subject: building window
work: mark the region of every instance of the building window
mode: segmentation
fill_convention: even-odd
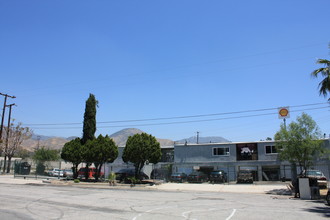
[[[277,153],[276,147],[274,146],[265,146],[266,150],[266,154],[273,154]]]
[[[213,156],[228,156],[229,154],[229,147],[224,147],[220,148],[213,148]]]

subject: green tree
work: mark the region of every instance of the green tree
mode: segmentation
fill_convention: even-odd
[[[64,160],[72,163],[73,165],[73,177],[75,180],[78,176],[78,167],[81,162],[83,162],[83,149],[80,138],[76,138],[66,143],[65,144],[63,148],[62,147],[61,158]]]
[[[324,77],[322,81],[319,84],[319,94],[325,96],[330,92],[330,61],[326,59],[318,59],[316,63],[324,66],[320,68],[315,70],[311,73],[312,77],[318,77],[319,73],[322,77]],[[330,49],[330,45],[329,43],[329,47]]]
[[[325,151],[322,145],[321,134],[318,127],[316,123],[310,116],[304,113],[299,117],[297,117],[297,122],[292,122],[286,127],[283,123],[281,126],[279,131],[275,134],[275,145],[278,150],[280,159],[289,161],[293,165],[298,165],[301,171],[308,169],[312,164],[316,156],[321,156]]]
[[[153,164],[158,163],[158,162],[161,158],[162,155],[160,145],[159,143],[154,136],[146,134],[147,133],[144,133],[140,134],[135,134],[134,136],[130,136],[127,141],[126,146],[124,149],[123,153],[123,157],[122,157],[124,162],[130,162],[134,164],[135,168],[135,174],[136,178],[138,178],[143,167],[146,162],[155,163]]]
[[[100,176],[101,170],[102,165],[106,163],[107,162],[112,163],[118,156],[118,148],[113,140],[107,135],[104,138],[101,134],[95,139],[87,142],[86,145],[86,149],[88,150],[89,154],[89,159],[88,157],[89,162],[94,162],[94,164],[97,170],[97,172],[95,176],[96,182]]]
[[[83,135],[81,140],[84,150],[83,158],[85,159],[86,165],[85,179],[87,180],[89,175],[88,172],[90,164],[89,162],[90,160],[91,154],[90,149],[87,149],[85,145],[89,140],[93,140],[95,139],[96,125],[96,109],[98,102],[93,94],[90,94],[88,100],[87,98],[86,102],[83,125]]]
[[[44,174],[45,166],[46,165],[44,165],[46,161],[54,161],[59,159],[59,150],[52,149],[48,149],[43,146],[40,148],[35,150],[34,154],[32,158],[37,164],[38,170],[37,168],[37,173],[40,174]]]
[[[90,94],[89,97],[86,102],[84,117],[83,126],[83,136],[81,140],[83,145],[89,140],[91,140],[95,139],[96,125],[96,108],[98,104],[98,102],[93,94]]]
[[[91,139],[93,140],[89,140],[83,145],[82,146],[82,156],[83,162],[87,163],[86,164],[85,169],[85,180],[87,181],[89,177],[89,168],[94,161],[94,144],[93,144],[95,139]]]

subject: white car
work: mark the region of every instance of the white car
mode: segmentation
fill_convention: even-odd
[[[73,173],[72,169],[64,169],[63,172],[63,176],[67,178],[68,179],[73,179]]]
[[[56,176],[59,177],[57,176],[63,177],[63,170],[62,170],[58,168],[55,168],[53,169],[49,171],[48,170],[48,175],[51,176]]]

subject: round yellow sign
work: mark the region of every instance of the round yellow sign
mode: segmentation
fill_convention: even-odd
[[[285,117],[288,116],[289,112],[288,109],[284,108],[281,108],[279,112],[279,113],[281,117]]]

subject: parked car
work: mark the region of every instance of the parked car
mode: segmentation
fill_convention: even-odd
[[[128,178],[135,177],[135,169],[133,168],[125,168],[127,169],[122,169],[115,173],[116,175],[116,180],[120,182],[124,182],[126,183],[130,182]],[[143,172],[141,172],[139,178],[139,180],[142,180],[149,179],[148,175],[147,175]]]
[[[63,172],[63,176],[67,178],[68,179],[73,179],[73,173],[72,169],[64,169]]]
[[[190,183],[200,183],[207,182],[208,180],[208,176],[204,173],[199,171],[196,171],[192,172],[192,173],[188,175],[187,181]]]
[[[237,183],[253,183],[253,176],[252,171],[246,170],[241,170],[238,172],[237,179]]]
[[[327,179],[323,173],[321,171],[317,170],[304,170],[301,174],[300,176],[302,177],[313,178],[317,180],[317,183],[321,190],[322,189],[326,189],[327,187]]]
[[[150,175],[150,179],[166,180],[167,181],[169,177],[169,173],[168,169],[163,169],[155,168],[157,169],[153,169]]]
[[[88,170],[89,168],[88,173],[88,178],[90,179],[94,179],[97,171],[95,167],[89,167]],[[83,167],[79,169],[78,172],[78,178],[81,179],[85,178],[86,170],[87,168],[85,167]],[[104,174],[101,170],[100,175],[101,178],[102,176],[103,178]]]
[[[222,170],[215,170],[217,171],[212,171],[210,174],[209,181],[210,179],[210,183],[222,183],[227,182],[227,176],[226,172],[225,172]]]
[[[182,183],[187,181],[187,174],[183,173],[173,173],[170,178],[170,181],[173,182],[178,182]]]
[[[63,177],[63,171],[61,169],[57,168],[54,168],[48,171],[48,173],[49,176],[54,176],[59,177],[57,176]]]

